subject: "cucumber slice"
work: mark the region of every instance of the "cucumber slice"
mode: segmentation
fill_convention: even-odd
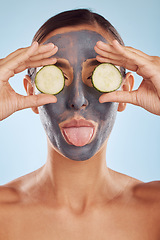
[[[35,84],[37,88],[40,92],[48,94],[52,94],[56,95],[57,94],[63,90],[65,83],[65,79],[63,73],[61,69],[54,65],[47,65],[43,67],[37,72],[37,73],[35,77]]]
[[[92,77],[92,83],[93,85],[98,91],[103,92],[111,92],[117,90],[120,86],[122,82],[122,77],[121,73],[118,68],[113,65],[114,64],[108,63],[103,63],[99,65],[98,65],[93,72]]]

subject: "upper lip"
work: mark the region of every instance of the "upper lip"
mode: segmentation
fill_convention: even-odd
[[[95,127],[95,124],[91,121],[83,119],[73,119],[60,123],[60,127],[64,128],[75,127]]]

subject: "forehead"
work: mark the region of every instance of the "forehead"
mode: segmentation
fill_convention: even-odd
[[[59,49],[56,55],[54,55],[60,58],[69,58],[74,57],[81,58],[88,59],[93,58],[97,55],[95,51],[94,52],[94,47],[99,40],[104,41],[102,42],[107,42],[107,41],[103,36],[98,33],[94,31],[88,30],[81,30],[77,31],[73,31],[57,34],[53,36],[52,36],[43,43],[45,44],[51,42],[55,44],[58,48]]]

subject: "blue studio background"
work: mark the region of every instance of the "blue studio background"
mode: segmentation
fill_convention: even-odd
[[[139,49],[150,55],[160,55],[160,30],[159,26],[160,18],[159,12],[160,8],[160,0],[155,0],[149,1],[143,0],[139,1],[117,0],[113,1],[107,0],[92,1],[82,0],[63,0],[59,1],[49,0],[30,0],[26,1],[18,0],[15,2],[11,0],[1,2],[0,15],[0,29],[1,33],[0,44],[0,58],[2,58],[18,48],[30,45],[33,36],[37,30],[46,20],[59,12],[77,8],[88,8],[102,15],[106,18],[114,25],[121,35],[124,40],[125,44]],[[144,181],[160,180],[160,117],[152,114],[138,107],[128,104],[125,111],[117,114],[117,119],[108,144],[106,161],[109,167],[113,169]],[[34,114],[29,108],[15,113],[11,116],[0,123],[0,184],[4,184],[11,180],[35,170],[40,167],[45,163],[47,155],[47,150],[46,137],[38,115]],[[21,94],[25,94],[23,86],[23,77],[26,72],[23,72],[12,78],[10,82],[14,89]],[[135,75],[135,89],[139,85],[141,78]]]

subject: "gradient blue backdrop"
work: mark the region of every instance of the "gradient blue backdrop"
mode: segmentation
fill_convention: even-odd
[[[43,0],[11,1],[2,1],[0,9],[0,31],[1,35],[0,40],[0,58],[2,58],[18,48],[30,45],[33,35],[37,30],[46,20],[59,12],[76,8],[88,8],[101,14],[109,20],[117,29],[120,33],[126,44],[139,49],[151,55],[160,55],[160,27],[159,29],[160,17],[159,13],[160,7],[160,0],[154,0],[150,1],[142,0],[135,0],[131,2],[127,0],[116,1],[98,0],[100,1],[74,0],[63,0],[59,1],[49,0]],[[160,117],[149,113],[141,108],[128,104],[126,110],[122,113],[118,113],[116,122],[108,144],[107,155],[107,162],[108,166],[115,170],[145,181],[160,180]],[[38,116],[29,109],[15,113],[0,123],[0,184],[3,184],[13,179],[35,170],[44,164],[47,156],[47,152],[46,137]],[[27,72],[24,72],[11,79],[11,84],[18,93],[25,94],[22,81],[23,75]],[[139,85],[141,78],[135,75],[135,88]]]

